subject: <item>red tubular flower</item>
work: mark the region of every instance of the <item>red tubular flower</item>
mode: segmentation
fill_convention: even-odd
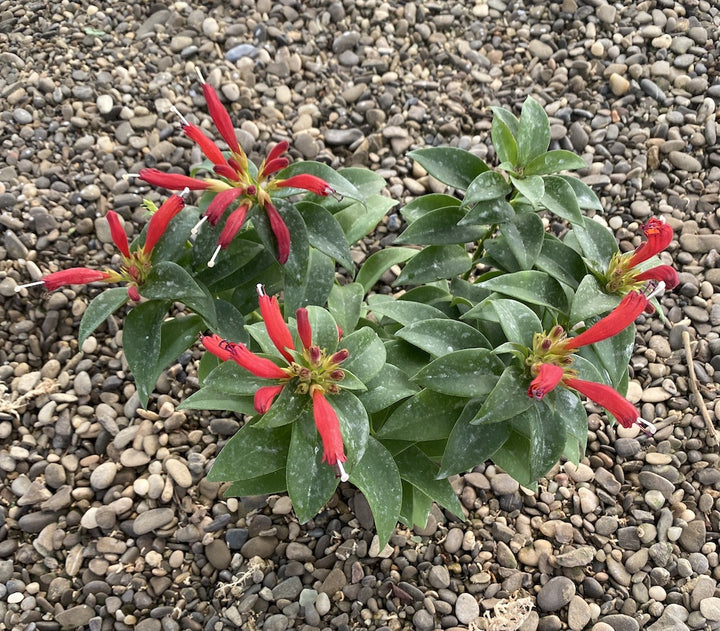
[[[632,323],[644,310],[648,302],[645,296],[636,291],[632,291],[625,296],[617,307],[607,316],[603,318],[584,332],[573,338],[566,339],[562,344],[563,350],[568,351],[600,341],[616,335]]]
[[[312,332],[307,309],[303,308],[299,308],[296,312],[297,327],[300,338],[304,348],[309,349],[312,345]]]
[[[608,385],[576,379],[565,379],[564,383],[569,387],[576,390],[610,412],[624,428],[628,428],[640,421],[644,424],[644,420],[640,419],[635,406]]]
[[[268,199],[264,203],[264,207],[268,216],[271,228],[277,241],[278,249],[278,262],[283,264],[288,260],[290,249],[290,234],[286,224],[275,207]]]
[[[258,389],[254,396],[254,407],[258,413],[263,414],[267,412],[271,406],[274,400],[281,392],[284,386],[280,385],[275,386],[265,386]]]
[[[243,190],[239,188],[231,188],[221,192],[214,196],[207,208],[204,214],[211,226],[215,226],[219,221],[225,211],[237,198],[243,194]]]
[[[120,222],[119,216],[112,210],[107,213],[106,217],[110,228],[112,240],[123,256],[126,258],[130,258],[129,246],[127,236]]]
[[[197,143],[204,155],[216,166],[221,165],[227,166],[227,162],[220,149],[211,139],[207,137],[201,129],[195,125],[186,122],[182,127],[184,133],[192,140]]]
[[[226,109],[221,103],[219,98],[213,87],[203,81],[202,86],[203,93],[208,106],[208,110],[213,121],[216,127],[232,152],[237,154],[242,155],[242,151],[237,140],[234,127],[231,119]]]
[[[269,163],[278,158],[289,149],[289,143],[286,139],[277,143],[269,152],[265,162]],[[267,173],[266,171],[263,172]]]
[[[207,180],[200,180],[187,176],[181,174],[167,173],[151,168],[145,168],[140,170],[138,177],[142,180],[153,186],[157,186],[171,190],[181,190],[185,188],[192,190],[205,190],[211,187],[212,182]]]
[[[644,233],[648,240],[637,247],[628,262],[628,267],[634,267],[656,255],[667,247],[673,239],[673,230],[663,219],[652,217],[643,229]]]
[[[341,478],[344,482],[348,477],[341,464],[346,461],[339,421],[336,412],[325,398],[323,391],[319,388],[314,388],[312,394],[314,420],[322,441],[324,450],[323,461],[333,466],[338,466],[341,473]]]
[[[664,282],[666,289],[672,289],[679,284],[679,277],[677,271],[669,265],[660,265],[640,273],[635,276],[635,280],[640,281],[647,281],[652,280]]]
[[[82,285],[94,282],[103,281],[108,282],[113,278],[113,274],[108,272],[81,267],[75,267],[51,273],[43,277],[41,281],[47,291],[52,291],[62,286],[75,284]]]
[[[178,195],[173,195],[168,198],[152,216],[148,225],[144,247],[145,254],[150,254],[161,237],[166,231],[170,221],[185,207],[184,199]]]
[[[201,340],[206,349],[222,361],[226,361],[232,358],[232,352],[229,350],[232,343],[225,340],[216,334],[209,336],[204,336]]]
[[[245,221],[248,210],[251,204],[247,202],[242,204],[230,214],[224,225],[223,229],[218,240],[218,246],[222,249],[226,249],[229,245],[237,233],[242,227]]]
[[[327,196],[336,193],[335,189],[329,186],[329,184],[320,178],[310,174],[297,174],[286,179],[273,182],[274,186],[281,188],[300,188],[314,193],[321,196]]]
[[[261,314],[263,320],[269,336],[276,348],[288,362],[292,362],[293,358],[287,349],[294,350],[294,346],[291,333],[286,324],[282,315],[277,298],[266,294],[262,285],[258,284],[257,289]]]
[[[561,382],[564,370],[559,366],[551,364],[541,364],[539,370],[538,374],[531,383],[527,393],[529,397],[538,400],[543,399],[547,392],[551,391]]]

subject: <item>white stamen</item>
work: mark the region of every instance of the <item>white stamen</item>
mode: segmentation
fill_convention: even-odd
[[[173,106],[170,107],[170,111],[171,111],[178,116],[184,126],[189,124],[189,122],[177,108],[177,107],[173,105]]]
[[[24,289],[30,287],[44,284],[44,281],[40,280],[41,281],[37,281],[21,285],[17,285],[14,290],[17,294],[18,293]]]
[[[340,473],[340,481],[345,482],[349,480],[349,475],[345,470],[343,466],[342,462],[338,461],[336,464]]]
[[[182,200],[185,201],[185,197],[189,195],[190,191],[191,190],[187,187],[185,187],[179,194],[180,197],[184,199]]]
[[[191,235],[194,235],[193,236],[197,234],[201,227],[207,219],[207,216],[203,216],[195,225],[191,230]]]
[[[654,435],[657,431],[656,426],[652,423],[640,417],[638,417],[635,422],[639,426],[641,430],[649,436]]]
[[[263,285],[260,283],[259,282],[256,286],[256,290],[259,296],[261,297],[266,295],[264,289]]]
[[[210,260],[208,261],[207,266],[210,268],[214,267],[216,263],[216,259],[219,254],[221,249],[221,245],[218,245],[215,250]]]
[[[196,67],[195,69],[201,83],[204,84],[205,82],[205,80],[200,69]]]
[[[137,173],[127,173],[122,176],[124,179],[135,178],[139,178],[141,174]]]
[[[646,298],[649,300],[657,296],[660,296],[664,294],[665,288],[666,286],[664,281],[659,281],[657,285]]]

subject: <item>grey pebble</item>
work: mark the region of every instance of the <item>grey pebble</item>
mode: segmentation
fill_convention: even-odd
[[[543,611],[550,612],[557,611],[569,603],[576,592],[575,584],[568,578],[564,576],[555,576],[548,581],[540,590],[537,595],[537,603],[539,608]]]

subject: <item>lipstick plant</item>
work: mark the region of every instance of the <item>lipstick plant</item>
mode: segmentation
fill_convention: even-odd
[[[625,428],[653,437],[655,419],[643,418],[625,395],[637,317],[650,317],[660,307],[656,297],[679,282],[675,269],[657,259],[673,240],[672,229],[659,217],[651,218],[635,251],[621,253],[611,233],[587,211],[601,219],[602,207],[593,190],[568,172],[586,165],[572,152],[550,148],[550,125],[541,105],[529,97],[519,116],[496,106],[490,136],[498,163],[494,169],[472,153],[456,148],[427,147],[412,151],[409,156],[449,190],[417,197],[400,210],[406,226],[393,245],[370,254],[358,268],[350,248],[374,229],[395,202],[382,194],[385,181],[370,171],[354,168],[335,170],[319,162],[290,162],[288,141],[274,138],[262,164],[255,166],[237,140],[232,119],[210,84],[201,83],[215,131],[208,132],[176,109],[184,134],[198,145],[206,160],[188,172],[141,169],[136,183],[176,192],[151,217],[147,227],[131,245],[116,213],[107,213],[111,236],[120,253],[121,269],[97,270],[79,267],[50,272],[37,282],[50,291],[67,284],[124,283],[128,286],[105,290],[91,301],[80,324],[81,342],[123,304],[131,306],[124,323],[124,349],[142,405],[146,405],[161,371],[194,344],[205,351],[199,366],[200,387],[180,407],[239,414],[245,423],[218,453],[207,477],[224,483],[227,496],[288,492],[302,523],[321,511],[339,483],[352,483],[364,493],[373,512],[380,541],[387,542],[398,521],[424,526],[433,500],[462,518],[464,512],[447,478],[491,459],[529,488],[560,459],[580,460],[588,436],[584,400],[596,403]],[[391,294],[379,284],[389,270],[396,272]]]

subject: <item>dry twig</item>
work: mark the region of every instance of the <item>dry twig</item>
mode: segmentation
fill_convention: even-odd
[[[708,411],[703,398],[699,391],[693,361],[693,357],[690,342],[690,337],[688,331],[682,331],[682,337],[689,376],[690,387],[695,398],[702,417],[703,417],[708,431],[717,441],[718,435]]]

